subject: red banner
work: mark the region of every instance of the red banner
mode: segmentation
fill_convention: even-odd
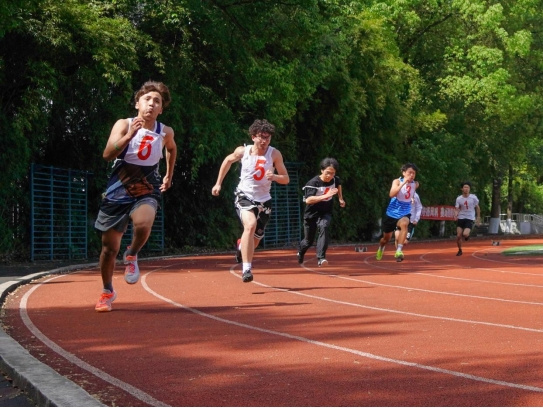
[[[440,206],[423,206],[421,214],[421,219],[432,220],[456,220],[455,211],[455,206],[450,206],[442,205]]]

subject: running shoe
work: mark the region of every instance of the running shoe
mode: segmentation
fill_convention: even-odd
[[[324,266],[325,266],[329,263],[328,262],[325,258],[322,258],[318,260],[318,265],[319,267]]]
[[[459,249],[456,255],[457,256],[461,256],[462,255],[462,251],[463,250]]]
[[[378,248],[376,255],[376,260],[381,260],[383,256],[383,252],[385,252],[380,248]]]
[[[396,250],[395,257],[397,262],[402,262],[404,258],[403,252],[399,250],[397,252]]]
[[[242,281],[245,282],[251,282],[253,280],[253,276],[251,270],[249,269],[245,271],[244,270],[242,277]]]
[[[235,259],[236,263],[242,263],[242,256],[240,248],[241,239],[238,239],[236,245],[236,250]]]
[[[108,312],[112,310],[112,303],[116,298],[117,295],[115,291],[112,292],[106,289],[104,289],[94,309],[98,312]]]
[[[304,262],[304,254],[300,252],[298,252],[297,255],[298,263],[301,264]]]
[[[140,273],[137,261],[137,255],[127,255],[127,252],[130,247],[129,246],[123,255],[123,261],[126,265],[124,277],[126,282],[130,284],[134,284],[138,282]]]

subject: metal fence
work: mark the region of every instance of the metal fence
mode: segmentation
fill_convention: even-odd
[[[283,185],[277,183],[273,183],[271,192],[272,198],[272,214],[266,229],[262,244],[263,248],[275,247],[294,246],[298,244],[300,240],[301,228],[301,205],[299,181],[299,170],[301,163],[286,162],[285,164],[290,178],[289,184]]]
[[[93,174],[89,172],[31,164],[31,260],[86,259],[88,255],[88,232],[92,227],[88,212],[88,178]],[[299,163],[285,163],[291,181],[287,186],[273,183],[271,192],[273,211],[262,242],[263,247],[277,247],[298,245],[300,239],[301,229],[301,207],[299,181]],[[164,205],[161,201],[149,239],[141,251],[152,253],[164,253]],[[121,242],[121,248],[129,247],[132,237],[132,225],[130,224]]]
[[[88,242],[87,229],[87,197],[89,172],[57,168],[32,164],[31,169],[31,260],[80,259],[87,259],[87,246]]]

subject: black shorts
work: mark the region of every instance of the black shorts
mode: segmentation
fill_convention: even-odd
[[[457,222],[457,227],[463,229],[472,229],[474,221],[475,220],[465,219],[458,219]]]
[[[242,220],[241,215],[241,211],[252,211],[257,219],[257,225],[254,236],[258,239],[263,239],[265,228],[270,218],[272,209],[272,200],[269,200],[263,203],[257,202],[246,196],[243,192],[236,190],[235,195],[235,207],[240,221]]]
[[[410,214],[400,218],[393,218],[387,215],[386,214],[382,224],[383,232],[385,233],[389,233],[393,232],[396,228],[399,220],[402,218],[407,217],[408,219],[410,218]]]

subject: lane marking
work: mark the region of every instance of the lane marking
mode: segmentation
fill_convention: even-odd
[[[142,277],[142,285],[146,291],[161,300],[171,305],[191,312],[197,315],[223,323],[263,333],[290,339],[317,346],[353,354],[362,357],[398,365],[406,366],[419,369],[485,383],[536,392],[543,393],[543,388],[482,377],[464,373],[416,363],[382,356],[324,342],[310,339],[308,338],[274,330],[267,329],[235,321],[222,318],[182,304],[159,294],[147,285],[146,278],[151,272]],[[252,280],[254,284],[287,292],[306,296],[308,295],[275,288]],[[229,272],[234,275],[239,279],[239,275],[232,271],[236,267],[232,267]],[[348,302],[339,302],[344,303],[348,304]],[[315,297],[310,295],[307,297]]]
[[[29,296],[43,284],[66,275],[65,274],[52,277],[42,282],[38,283],[27,292],[22,298],[20,302],[20,315],[25,325],[35,337],[52,350],[69,361],[71,363],[89,372],[95,376],[125,391],[129,394],[150,406],[168,407],[168,405],[158,400],[141,390],[127,383],[122,381],[99,369],[87,363],[61,347],[46,336],[35,326],[28,315],[27,307]],[[77,271],[77,273],[82,271]]]

